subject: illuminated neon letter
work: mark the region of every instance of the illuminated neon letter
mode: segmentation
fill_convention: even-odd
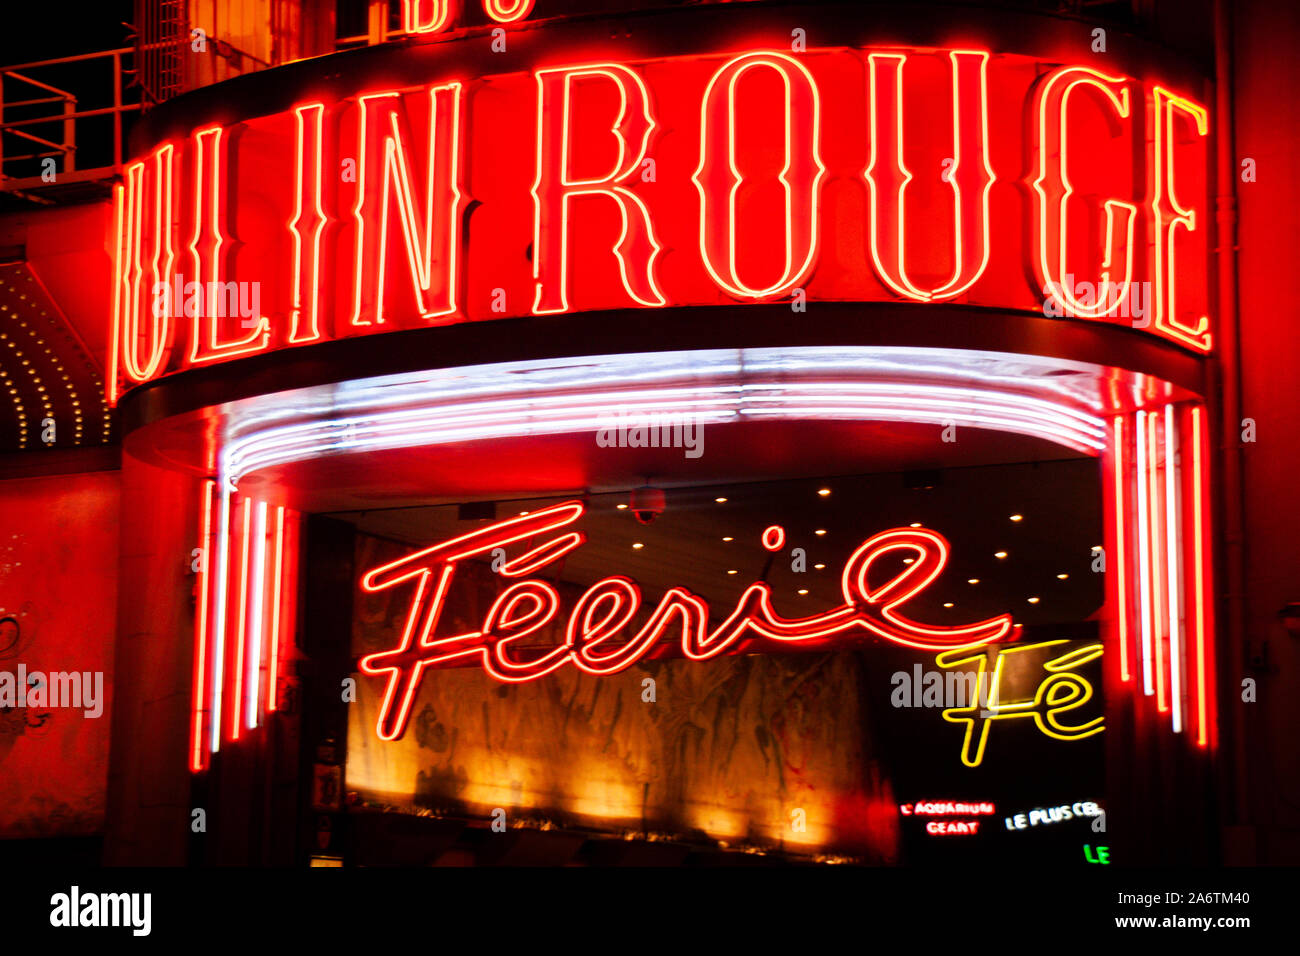
[[[794,58],[780,53],[760,52],[741,55],[727,62],[710,78],[701,106],[700,163],[692,178],[700,195],[700,246],[703,262],[716,284],[736,298],[761,299],[782,295],[798,285],[812,268],[817,246],[817,214],[819,187],[826,170],[820,159],[820,101],[817,85],[808,70]],[[783,82],[785,96],[780,108],[784,119],[784,164],[778,178],[785,193],[784,220],[778,231],[785,248],[783,272],[766,286],[752,287],[739,278],[736,247],[738,194],[744,180],[736,164],[736,87],[746,71],[760,68],[775,71]]]
[[[170,352],[173,332],[172,319],[176,306],[171,300],[171,282],[175,256],[172,193],[173,148],[169,143],[155,151],[150,161],[135,162],[126,169],[126,184],[116,189],[116,232],[113,349],[119,351],[127,378],[134,384],[154,378],[164,366]],[[116,401],[117,355],[110,361],[110,401]],[[146,237],[151,238],[152,252],[146,269],[143,246]],[[145,190],[145,173],[148,166],[152,189]],[[147,309],[148,330],[144,327]],[[152,196],[146,201],[147,190]]]
[[[192,266],[192,282],[199,284],[198,307],[193,310],[193,337],[190,359],[192,363],[221,360],[266,349],[269,339],[269,320],[264,316],[249,316],[255,320],[246,336],[225,342],[219,341],[218,320],[240,322],[237,308],[231,316],[227,307],[233,300],[228,291],[233,285],[224,282],[226,245],[230,237],[225,227],[227,196],[224,165],[223,128],[214,127],[195,132],[192,140],[194,188],[193,232],[189,247]]]
[[[655,239],[649,211],[640,198],[623,185],[638,173],[655,125],[650,112],[648,91],[639,75],[629,68],[613,63],[538,71],[538,125],[536,177],[532,190],[535,208],[533,259],[533,274],[536,281],[535,314],[568,312],[568,251],[570,202],[580,196],[605,196],[617,202],[622,216],[623,231],[613,250],[618,260],[623,284],[630,297],[643,306],[664,306],[666,302],[655,281],[654,265],[661,248]],[[621,100],[620,111],[608,129],[618,143],[618,158],[608,175],[576,180],[570,173],[572,122],[570,103],[574,79],[600,77],[616,84]]]
[[[985,271],[990,254],[988,197],[995,179],[989,160],[987,73],[988,53],[957,50],[949,53],[952,69],[953,164],[944,177],[953,191],[954,252],[952,276],[940,286],[927,290],[918,287],[907,277],[905,233],[906,225],[905,192],[914,175],[904,164],[903,83],[904,54],[869,54],[870,158],[865,173],[871,196],[870,237],[873,261],[882,281],[901,296],[918,301],[942,301],[965,293]]]
[[[389,741],[402,735],[424,668],[436,663],[483,652],[482,631],[439,639],[433,636],[458,562],[567,525],[582,515],[583,504],[571,502],[503,521],[415,553],[368,572],[362,579],[362,588],[369,592],[380,591],[414,579],[416,591],[398,648],[370,655],[358,662],[362,672],[371,675],[388,674],[388,683],[377,726],[378,737]],[[506,577],[520,577],[580,546],[585,539],[581,533],[572,532],[556,537],[503,564],[498,572]],[[500,655],[501,642],[521,635],[538,613],[537,607],[521,616],[511,616],[514,600],[503,604],[498,598],[489,617],[487,630],[496,632],[495,643],[501,663],[507,668],[510,662]],[[506,676],[502,680],[518,680],[522,678]],[[542,599],[534,594],[534,604]]]
[[[515,22],[525,18],[533,10],[534,0],[484,0],[483,4],[485,11],[492,20],[501,23]]]
[[[1102,267],[1094,303],[1080,301],[1066,276],[1070,275],[1066,262],[1069,201],[1073,192],[1066,165],[1070,154],[1067,136],[1069,99],[1074,90],[1085,85],[1100,91],[1120,119],[1129,119],[1131,111],[1127,80],[1083,67],[1066,67],[1053,72],[1039,90],[1036,103],[1038,176],[1033,183],[1039,238],[1036,271],[1043,288],[1056,299],[1066,314],[1084,318],[1101,318],[1116,312],[1129,294],[1133,275],[1135,205],[1116,199],[1105,200],[1106,224]],[[1122,281],[1114,282],[1112,276],[1121,258],[1124,263]]]
[[[401,0],[403,30],[408,33],[422,34],[439,32],[447,26],[451,18],[452,8],[456,0]]]
[[[296,108],[296,145],[295,214],[289,226],[294,238],[293,277],[293,305],[289,343],[314,341],[321,337],[320,320],[320,285],[322,258],[322,239],[328,218],[322,209],[323,104],[312,104]]]
[[[460,173],[461,83],[451,83],[429,89],[429,137],[425,153],[424,202],[418,207],[411,183],[412,160],[407,145],[413,142],[400,92],[395,91],[363,96],[359,102],[359,169],[354,217],[356,222],[355,293],[352,325],[365,326],[385,323],[385,281],[389,227],[388,213],[394,196],[402,228],[417,310],[426,319],[453,314],[457,310],[456,297],[461,200]]]
[[[1154,323],[1156,331],[1198,351],[1209,352],[1212,342],[1208,316],[1200,316],[1193,327],[1178,320],[1175,299],[1176,272],[1175,247],[1175,232],[1180,225],[1190,232],[1197,229],[1195,210],[1182,207],[1175,196],[1173,155],[1175,112],[1182,112],[1195,120],[1195,134],[1202,137],[1208,134],[1208,115],[1205,108],[1160,87],[1153,87],[1153,161],[1149,172],[1153,180],[1152,199],[1155,256],[1154,261]]]
[[[1011,654],[1065,644],[1065,639],[1033,644],[999,647],[994,650],[995,661],[992,679],[986,682],[987,652],[983,649],[958,648],[939,654],[935,663],[942,668],[951,668],[973,663],[977,665],[976,687],[989,687],[987,701],[974,700],[965,706],[945,709],[942,714],[944,721],[966,724],[961,760],[965,766],[974,767],[982,763],[993,721],[1031,717],[1041,733],[1059,740],[1079,740],[1104,731],[1104,715],[1077,725],[1063,724],[1057,716],[1081,706],[1093,697],[1093,687],[1087,679],[1070,671],[1102,656],[1102,644],[1089,644],[1045,662],[1042,666],[1049,673],[1039,684],[1032,699],[1004,702],[1001,698],[1001,681],[1006,657]]]

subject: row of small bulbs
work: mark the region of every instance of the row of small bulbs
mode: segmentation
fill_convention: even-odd
[[[0,321],[11,319],[10,330],[16,327],[25,331],[33,340],[35,345],[53,366],[63,388],[67,391],[74,418],[73,445],[81,445],[85,437],[85,425],[80,401],[70,375],[58,357],[36,330],[15,312],[10,315],[0,315]],[[8,353],[0,353],[0,363],[7,356],[24,369],[34,385],[41,404],[42,418],[54,418],[54,406],[51,395],[32,361],[18,344],[17,337],[0,331],[0,340],[8,349]],[[29,435],[26,409],[16,382],[4,367],[0,365],[0,383],[8,392],[14,404],[19,428],[19,449],[25,449],[28,445]],[[102,413],[102,441],[109,442],[111,427],[111,412],[101,397]],[[0,292],[16,293],[20,302],[26,302],[29,297],[15,286],[0,282]],[[102,382],[91,367],[91,374],[98,393],[102,393]],[[0,313],[10,313],[8,305],[0,304]],[[43,319],[49,320],[48,312],[41,310],[38,315]],[[27,275],[26,282],[30,285],[33,279]]]

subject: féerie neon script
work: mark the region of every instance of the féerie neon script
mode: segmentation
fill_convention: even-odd
[[[527,576],[583,545],[585,534],[570,530],[535,544],[534,540],[570,525],[584,515],[584,503],[571,501],[499,522],[422,550],[365,573],[361,588],[372,593],[408,583],[413,588],[404,628],[397,647],[364,657],[359,666],[364,674],[388,677],[376,731],[382,739],[398,739],[404,732],[425,669],[474,656],[495,679],[511,683],[535,680],[569,663],[592,675],[613,675],[645,657],[665,656],[677,651],[672,636],[680,635],[680,654],[702,661],[730,650],[773,650],[792,643],[823,641],[839,635],[860,638],[875,637],[916,648],[936,650],[979,645],[1005,638],[1015,626],[1008,614],[961,626],[926,625],[904,616],[898,608],[929,585],[947,564],[949,545],[942,535],[928,529],[900,528],[883,531],[865,540],[848,558],[840,578],[845,603],[821,613],[799,618],[783,618],[773,606],[771,586],[761,580],[748,586],[726,618],[710,629],[710,608],[704,600],[683,587],[669,588],[637,632],[618,640],[642,606],[642,595],[636,581],[624,576],[608,576],[587,588],[569,611],[563,644],[521,647],[517,643],[553,622],[560,612],[561,597],[553,584]],[[439,637],[438,624],[459,562],[525,542],[529,550],[502,563],[497,572],[514,581],[497,595],[479,630]],[[913,558],[894,578],[874,587],[867,581],[872,565],[883,555],[900,552]],[[774,552],[784,547],[785,530],[773,524],[762,535],[764,547]]]

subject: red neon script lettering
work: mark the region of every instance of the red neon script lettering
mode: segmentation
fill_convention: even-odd
[[[778,648],[781,644],[813,641],[851,632],[921,649],[940,650],[985,644],[1006,637],[1014,627],[1009,614],[961,626],[930,626],[909,619],[898,609],[930,584],[942,571],[948,561],[948,542],[934,531],[907,528],[886,530],[864,541],[847,560],[841,580],[844,604],[819,614],[787,620],[773,608],[771,586],[762,581],[749,585],[728,617],[711,630],[709,604],[683,587],[668,590],[637,634],[610,648],[641,606],[642,597],[636,582],[621,576],[605,578],[584,591],[570,612],[563,645],[524,648],[515,644],[555,620],[561,604],[558,590],[550,583],[529,579],[510,584],[494,601],[480,630],[438,637],[436,630],[458,562],[561,530],[583,516],[584,504],[572,501],[497,523],[368,571],[360,584],[369,593],[412,582],[416,585],[399,646],[361,659],[361,672],[388,678],[377,727],[380,739],[398,739],[403,733],[425,669],[474,655],[493,678],[512,683],[538,679],[569,662],[591,675],[615,674],[651,653],[667,655],[674,649],[664,638],[675,634],[683,655],[696,661],[711,658],[739,645]],[[506,578],[520,578],[566,555],[585,541],[583,533],[570,531],[546,540],[500,566],[499,573]],[[873,588],[867,576],[877,560],[890,553],[911,556],[914,560],[893,578]]]

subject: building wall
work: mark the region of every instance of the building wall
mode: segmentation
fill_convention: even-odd
[[[104,829],[113,675],[114,615],[117,588],[116,555],[119,502],[117,473],[103,472],[0,481],[0,683],[0,839],[96,835]],[[81,686],[92,690],[93,702],[81,688],[79,707],[54,706],[58,701],[28,701],[26,707],[8,703],[4,695],[13,692],[22,668],[45,675],[50,689],[66,685],[54,683],[52,672],[81,674]]]
[[[122,584],[118,603],[115,669],[119,690],[115,700],[104,863],[112,865],[184,865],[187,861],[192,815],[188,749],[190,727],[195,575],[190,570],[197,539],[200,482],[183,473],[158,468],[124,453],[122,471],[122,511],[120,545],[116,552]]]
[[[1231,648],[1224,674],[1245,747],[1238,770],[1248,788],[1236,821],[1258,827],[1229,833],[1229,861],[1271,863],[1300,860],[1300,747],[1300,712],[1290,687],[1300,666],[1300,641],[1282,629],[1276,613],[1287,603],[1300,601],[1300,509],[1297,505],[1297,438],[1300,434],[1300,339],[1286,289],[1300,251],[1294,212],[1300,199],[1297,180],[1300,67],[1294,52],[1300,29],[1300,6],[1243,0],[1235,6],[1233,51],[1239,250],[1238,255],[1243,417],[1254,420],[1255,440],[1243,442],[1245,530],[1245,646]],[[1241,700],[1243,678],[1257,680],[1257,699],[1253,704]],[[1241,162],[1254,159],[1257,180],[1243,183]],[[1229,454],[1243,434],[1226,434]]]

